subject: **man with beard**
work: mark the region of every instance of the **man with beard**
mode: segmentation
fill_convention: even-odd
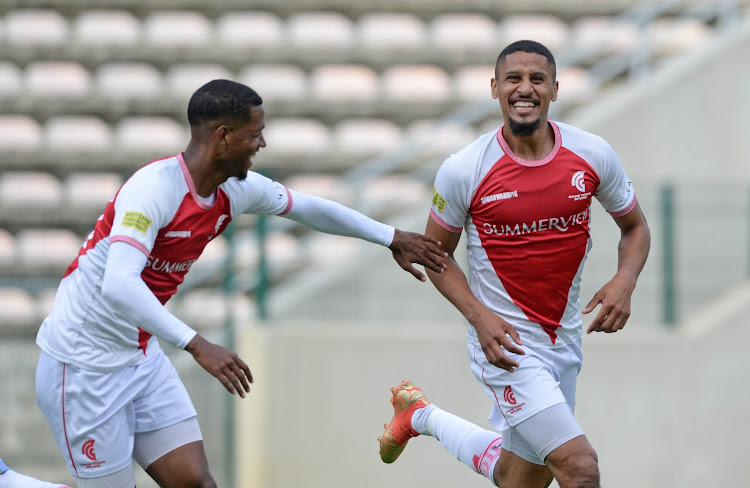
[[[549,104],[556,100],[558,87],[554,57],[545,46],[533,41],[518,41],[505,48],[499,55],[491,85],[492,97],[499,100],[505,125],[485,135],[447,159],[437,173],[426,234],[442,242],[442,248],[452,256],[463,228],[467,230],[470,284],[453,259],[448,259],[445,273],[427,273],[436,287],[468,320],[467,346],[471,369],[493,404],[490,420],[501,436],[437,408],[410,380],[392,389],[394,415],[380,439],[380,458],[388,464],[396,460],[410,438],[422,434],[431,435],[462,462],[504,488],[545,488],[556,478],[561,488],[600,487],[597,455],[573,416],[577,375],[581,366],[581,339],[583,332],[579,294],[582,269],[589,247],[590,202],[594,196],[612,216],[621,231],[616,275],[593,296],[582,312],[587,314],[602,305],[586,332],[615,332],[623,328],[630,314],[631,296],[648,254],[651,235],[631,185],[612,148],[602,138],[547,118]]]
[[[60,283],[52,313],[44,320],[36,340],[42,350],[36,374],[37,400],[50,425],[70,471],[80,488],[134,488],[133,459],[162,487],[216,487],[208,466],[194,407],[178,375],[158,344],[157,337],[191,353],[196,362],[220,381],[229,392],[244,397],[253,381],[249,367],[232,351],[208,341],[163,307],[210,240],[225,230],[230,221],[242,213],[285,216],[320,231],[359,238],[389,247],[399,265],[422,281],[427,279],[410,264],[419,263],[439,274],[444,268],[441,258],[447,255],[433,238],[397,230],[329,200],[298,193],[249,170],[254,156],[264,146],[264,108],[259,95],[248,87],[228,80],[213,80],[194,92],[187,109],[192,137],[184,153],[152,162],[139,170],[117,192]]]

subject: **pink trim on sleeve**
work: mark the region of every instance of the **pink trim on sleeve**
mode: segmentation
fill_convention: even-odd
[[[454,227],[450,225],[445,222],[435,213],[434,209],[430,209],[430,215],[432,219],[442,227],[447,230],[454,233],[461,233],[463,228],[458,227]]]
[[[282,216],[288,213],[291,209],[293,205],[293,199],[291,193],[288,188],[284,187],[287,193],[288,198],[288,202],[286,207],[282,213],[278,214],[278,215]]]
[[[115,236],[111,238],[110,243],[118,241],[124,242],[133,246],[136,248],[148,257],[150,253],[146,247],[142,244],[134,239],[126,236]]]
[[[632,201],[625,209],[615,212],[609,212],[611,216],[616,217],[620,217],[625,215],[631,212],[636,205],[637,203],[637,198],[634,194],[634,197]]]

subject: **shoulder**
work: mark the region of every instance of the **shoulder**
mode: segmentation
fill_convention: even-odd
[[[562,146],[589,161],[592,159],[608,159],[614,156],[614,150],[606,140],[600,136],[561,122],[555,122],[561,132]]]
[[[472,179],[481,163],[488,147],[492,145],[495,141],[496,129],[480,136],[475,140],[444,160],[437,173],[456,181],[461,180]]]

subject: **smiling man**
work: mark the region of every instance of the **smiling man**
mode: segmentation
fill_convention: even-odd
[[[174,368],[161,350],[157,337],[191,353],[196,362],[220,381],[229,392],[244,397],[252,380],[250,369],[234,352],[209,342],[163,307],[209,242],[225,230],[230,221],[242,213],[282,215],[325,233],[352,236],[388,247],[400,267],[425,282],[426,278],[410,264],[419,263],[439,274],[444,268],[441,258],[447,255],[435,239],[395,229],[329,200],[299,193],[249,170],[254,155],[266,145],[263,135],[265,115],[261,97],[249,87],[228,80],[213,80],[194,92],[187,109],[192,137],[185,152],[152,162],[139,170],[124,184],[108,205],[60,283],[53,308],[38,332],[37,343],[42,349],[36,375],[37,400],[50,425],[70,471],[80,488],[134,488],[134,459],[162,488],[216,487],[208,466],[194,407]]]
[[[490,420],[499,433],[486,430],[432,405],[418,387],[408,381],[392,389],[394,415],[380,439],[380,456],[385,463],[396,461],[409,439],[422,433],[436,437],[455,457],[503,488],[543,488],[556,478],[561,488],[599,488],[598,457],[573,416],[577,376],[581,367],[581,339],[583,332],[579,292],[583,264],[591,244],[589,222],[591,198],[596,198],[611,215],[621,231],[616,275],[592,297],[583,314],[602,306],[586,332],[614,332],[623,328],[630,314],[631,296],[648,254],[651,235],[631,184],[612,148],[600,137],[548,119],[549,105],[557,99],[556,64],[550,50],[537,42],[524,40],[509,45],[500,53],[490,85],[492,98],[499,100],[505,125],[481,137],[446,160],[438,171],[426,234],[442,242],[442,248],[451,255],[445,273],[427,273],[434,285],[468,320],[467,348],[472,372],[493,403]],[[470,284],[452,257],[464,228],[467,233]]]

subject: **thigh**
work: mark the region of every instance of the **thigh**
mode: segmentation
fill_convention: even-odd
[[[188,486],[210,486],[213,481],[209,471],[208,463],[202,441],[196,441],[181,446],[171,451],[149,465],[146,471],[158,484],[162,488],[182,488]]]
[[[501,488],[543,488],[549,486],[553,479],[553,475],[549,468],[545,465],[541,465],[529,462],[516,454],[503,448],[499,459],[496,465],[494,475],[494,481],[497,486]]]
[[[170,426],[153,431],[135,434],[135,439],[133,453],[133,459],[145,470],[154,463],[172,451],[184,445],[202,440],[202,434],[196,417],[191,418]]]
[[[43,352],[38,363],[36,378],[37,401],[49,424],[53,434],[62,452],[69,470],[74,477],[82,479],[99,478],[127,469],[132,463],[131,457],[134,437],[134,413],[132,400],[133,390],[129,381],[131,377],[129,370],[107,373],[84,370],[58,361]]]

